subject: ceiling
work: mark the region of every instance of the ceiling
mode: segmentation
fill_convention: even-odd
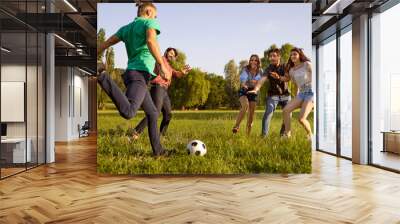
[[[0,0],[0,19],[2,34],[7,38],[13,36],[17,38],[7,41],[9,46],[13,45],[15,49],[12,53],[17,54],[18,50],[25,45],[19,41],[23,35],[18,35],[18,33],[25,32],[37,32],[41,33],[46,32],[53,32],[57,35],[55,39],[55,43],[56,65],[62,65],[77,66],[94,73],[96,69],[96,61],[97,5],[97,0],[47,0],[47,5],[45,0]],[[28,46],[28,56],[30,49],[31,46]]]

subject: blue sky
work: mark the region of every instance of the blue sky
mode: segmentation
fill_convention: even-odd
[[[175,47],[186,53],[188,63],[193,67],[198,67],[205,71],[223,75],[224,66],[230,59],[234,59],[237,63],[241,60],[248,60],[251,54],[258,54],[261,58],[264,50],[274,43],[279,46],[288,42],[304,49],[306,54],[311,57],[312,48],[311,33],[311,4],[282,4],[248,3],[204,4],[182,3],[178,4],[164,3],[156,5],[158,9],[158,18],[161,28],[161,33],[159,40],[162,53],[169,46]],[[105,28],[107,37],[115,33],[120,27],[134,20],[136,13],[136,6],[131,3],[98,3],[98,28]],[[127,58],[123,43],[114,46],[116,57],[116,67],[126,68]]]

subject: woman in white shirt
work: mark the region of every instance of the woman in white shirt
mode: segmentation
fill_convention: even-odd
[[[295,82],[298,89],[298,93],[296,97],[291,101],[288,104],[283,110],[284,121],[285,127],[285,137],[291,137],[290,116],[291,112],[298,108],[301,108],[299,117],[298,119],[300,123],[305,129],[307,132],[307,136],[308,140],[312,140],[312,133],[311,126],[307,118],[314,106],[314,102],[313,100],[314,94],[312,90],[312,66],[309,59],[305,55],[302,49],[297,48],[293,48],[291,51],[290,58],[287,64],[287,72],[284,77],[281,77],[281,79],[286,80],[292,80]]]
[[[253,124],[254,115],[256,106],[257,98],[257,92],[248,92],[254,89],[257,83],[261,78],[262,73],[261,68],[261,62],[259,56],[254,54],[250,58],[249,63],[242,71],[240,75],[240,82],[239,99],[241,107],[240,111],[237,117],[235,125],[232,130],[235,135],[239,130],[240,124],[243,119],[246,112],[248,109],[248,117],[247,122],[246,133],[249,135],[251,131],[251,128]]]

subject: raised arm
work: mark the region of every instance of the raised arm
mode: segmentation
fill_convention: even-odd
[[[99,48],[97,50],[97,54],[99,55],[103,53],[104,51],[105,50],[110,47],[116,44],[121,41],[116,35],[114,35],[112,36],[105,41],[104,43],[100,44]]]
[[[155,59],[157,64],[161,65],[160,66],[160,74],[162,78],[169,80],[171,79],[172,73],[167,70],[161,55],[159,45],[157,41],[157,33],[155,29],[148,29],[146,32],[146,42],[150,52]]]
[[[184,76],[185,74],[183,72],[175,70],[172,71],[172,76],[178,78],[180,78]]]
[[[188,74],[191,70],[191,67],[189,65],[185,65],[185,67],[179,71],[175,70],[172,71],[172,76],[178,78],[184,77],[183,76]]]

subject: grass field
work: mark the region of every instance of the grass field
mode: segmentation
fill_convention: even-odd
[[[98,151],[97,159],[99,173],[122,174],[239,174],[262,173],[311,173],[311,143],[306,140],[306,133],[296,120],[298,112],[293,113],[292,128],[292,139],[280,139],[279,134],[281,119],[281,114],[278,110],[273,117],[269,138],[260,138],[263,111],[257,111],[252,133],[248,138],[245,134],[245,119],[238,134],[233,135],[231,131],[238,111],[175,111],[166,137],[162,137],[161,141],[165,148],[176,151],[173,155],[167,157],[153,158],[150,144],[148,138],[147,129],[138,140],[130,143],[125,135],[127,127],[133,127],[145,116],[141,112],[133,119],[128,121],[120,117],[116,111],[99,111],[98,116]],[[208,151],[204,157],[188,156],[186,150],[188,141],[198,139],[205,142]]]

